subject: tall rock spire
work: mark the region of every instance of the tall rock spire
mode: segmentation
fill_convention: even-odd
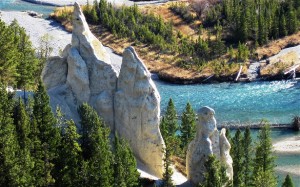
[[[162,162],[164,143],[159,129],[160,117],[160,96],[153,81],[151,79],[151,75],[144,64],[137,55],[133,47],[129,47],[124,50],[122,65],[118,80],[117,89],[115,96],[115,129],[121,137],[123,137],[127,139],[136,156],[143,164],[147,166],[151,173],[155,174],[156,176],[161,177],[163,172],[163,160]]]

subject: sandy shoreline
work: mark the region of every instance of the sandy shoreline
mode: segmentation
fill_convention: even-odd
[[[273,144],[274,151],[277,153],[294,154],[300,154],[300,136],[292,136],[294,137],[287,138],[277,142]]]

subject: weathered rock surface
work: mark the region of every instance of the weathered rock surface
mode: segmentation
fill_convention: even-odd
[[[226,137],[226,130],[224,127],[221,131],[220,136],[220,153],[221,153],[220,157],[221,163],[223,163],[226,167],[226,173],[229,179],[232,180],[233,178],[233,167],[232,165],[233,161],[231,155],[230,157],[230,152],[231,146],[227,138]]]
[[[155,85],[151,79],[151,75],[144,64],[138,57],[135,51],[132,47],[129,47],[124,50],[122,65],[117,86],[117,91],[115,95],[114,105],[115,107],[115,130],[119,133],[121,137],[126,137],[133,151],[135,152],[138,159],[150,168],[151,172],[158,176],[162,176],[163,162],[162,162],[164,143],[158,126],[160,119],[160,97]]]
[[[110,56],[101,43],[90,31],[79,5],[76,2],[74,6],[72,43],[66,47],[61,57],[52,57],[47,63],[42,74],[42,78],[50,96],[50,100],[53,111],[59,106],[65,114],[67,118],[73,119],[80,129],[77,109],[81,104],[85,102],[91,105],[110,127],[112,133],[116,132],[122,137],[128,140],[131,147],[138,161],[147,167],[149,172],[159,177],[162,177],[163,163],[163,153],[164,143],[159,130],[160,100],[159,94],[151,78],[150,72],[139,58],[132,47],[127,48],[124,52],[119,78],[117,72],[111,64]]]
[[[192,184],[196,185],[205,180],[204,175],[206,171],[205,165],[204,165],[207,159],[210,155],[215,155],[218,159],[222,158],[221,160],[224,164],[228,165],[228,171],[232,171],[232,160],[229,154],[230,145],[226,138],[222,133],[220,138],[220,136],[216,126],[216,121],[214,116],[215,112],[214,110],[208,107],[202,107],[198,112],[198,118],[197,131],[195,139],[189,144],[187,152],[186,161],[186,170],[188,179]],[[232,177],[232,173],[227,175]]]

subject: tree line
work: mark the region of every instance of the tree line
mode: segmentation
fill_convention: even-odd
[[[79,133],[73,120],[66,120],[58,108],[55,116],[49,104],[49,97],[41,81],[32,98],[25,103],[22,98],[14,98],[13,93],[7,93],[3,84],[0,88],[0,166],[0,186],[101,186],[105,187],[112,186],[139,186],[139,174],[136,167],[136,161],[127,143],[116,135],[111,141],[109,138],[110,132],[103,121],[97,114],[95,110],[86,104],[81,105],[78,109],[81,127]]]
[[[231,182],[226,175],[226,169],[215,156],[210,156],[207,160],[205,164],[207,171],[205,175],[205,181],[198,186],[205,187],[216,187],[229,186],[227,187],[251,186],[255,187],[260,186],[265,186],[276,187],[278,182],[275,173],[275,157],[272,151],[272,145],[270,133],[270,129],[268,121],[262,120],[263,126],[258,135],[256,142],[253,142],[250,128],[246,128],[243,132],[239,129],[235,132],[233,138],[228,128],[226,131],[226,136],[231,145],[231,149],[230,154],[233,160],[233,179]],[[177,156],[185,159],[188,144],[194,139],[196,132],[196,115],[190,103],[187,104],[181,118],[181,125],[178,124],[178,117],[174,103],[170,98],[166,111],[161,120],[160,129],[166,144],[165,156],[164,179],[164,186],[174,186],[171,177],[172,173],[170,166],[172,163],[172,157]],[[293,183],[291,178],[288,174],[282,186],[285,187],[292,187]]]
[[[293,34],[299,30],[300,9],[300,4],[298,0],[286,0],[282,1],[276,0],[259,0],[255,1],[249,0],[225,0],[220,3],[212,7],[207,12],[204,19],[206,25],[216,25],[219,20],[222,25],[229,33],[223,35],[230,40],[236,42],[246,42],[250,40],[260,45],[265,44],[270,40],[276,39],[282,37]]]

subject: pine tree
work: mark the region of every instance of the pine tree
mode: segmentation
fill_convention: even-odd
[[[137,168],[137,166],[136,161],[130,148],[126,141],[123,139],[119,139],[117,135],[115,135],[114,144],[114,186],[117,187],[134,187],[139,185],[139,175],[140,175],[136,168]]]
[[[195,129],[196,123],[196,116],[194,111],[190,103],[188,102],[186,106],[185,110],[182,115],[182,119],[180,128],[181,136],[180,134],[181,148],[185,150],[186,150],[189,143],[195,137],[196,131],[196,127]]]
[[[256,186],[266,186],[273,187],[277,186],[277,181],[275,175],[274,177],[275,159],[273,155],[272,157],[272,144],[270,134],[270,128],[268,122],[264,121],[263,120],[264,125],[262,128],[259,132],[258,138],[258,142],[256,146],[254,162],[253,175],[252,174],[253,185]]]
[[[14,40],[13,30],[9,27],[6,26],[4,22],[0,19],[0,44],[1,42],[0,49],[0,81],[1,83],[10,84],[14,83],[15,79],[17,75],[17,69],[16,71],[17,62],[19,54],[18,54],[16,42]]]
[[[50,151],[53,155],[50,157],[55,157],[57,146],[60,141],[60,130],[57,126],[55,117],[51,109],[50,104],[50,100],[45,88],[42,82],[40,81],[38,85],[38,87],[34,95],[34,105],[33,109],[34,119],[36,120],[38,131],[39,129],[39,140],[40,138],[42,144],[46,143],[48,148],[49,146]]]
[[[171,97],[168,103],[167,110],[164,116],[165,116],[166,130],[166,136],[175,136],[176,133],[178,129],[177,114],[173,100],[172,101]]]
[[[80,136],[76,131],[76,126],[73,120],[67,121],[66,126],[63,133],[59,149],[59,156],[58,161],[56,164],[56,172],[58,173],[55,181],[56,186],[80,186],[81,178],[80,171],[82,163],[82,159],[81,154],[82,151],[80,146],[78,142],[80,137]]]
[[[110,143],[108,138],[109,134],[109,129],[105,127],[103,120],[99,118],[95,110],[88,105],[84,104],[79,107],[78,111],[81,119],[82,132],[81,143],[83,153],[83,157],[86,162],[86,168],[85,173],[86,177],[85,182],[90,186],[95,186],[106,187],[113,186],[113,169],[112,165],[113,161],[113,156],[110,147]]]
[[[243,141],[242,135],[240,129],[238,129],[235,134],[234,138],[232,140],[233,145],[234,145],[232,150],[233,166],[233,174],[234,172],[233,181],[233,186],[236,187],[241,186],[241,185],[243,181],[243,144],[242,139]]]
[[[34,162],[31,156],[30,151],[31,140],[29,139],[30,127],[30,121],[29,116],[26,111],[25,108],[23,101],[19,98],[20,99],[16,102],[15,102],[13,118],[16,131],[16,136],[18,143],[19,148],[20,148],[17,153],[16,157],[18,161],[18,164],[21,169],[19,171],[19,178],[17,182],[19,186],[29,186],[34,185],[33,177],[32,175],[32,171],[34,167]]]
[[[21,88],[25,91],[28,86],[32,86],[35,80],[36,72],[36,71],[38,67],[38,60],[36,56],[35,51],[32,46],[32,44],[30,40],[28,35],[26,35],[26,33],[25,29],[19,26],[16,20],[14,20],[10,26],[14,31],[14,39],[18,41],[17,44],[17,49],[19,54],[16,69],[18,74],[17,79],[17,88]]]
[[[172,162],[171,161],[171,157],[174,151],[172,145],[174,145],[175,139],[175,137],[170,136],[165,139],[165,143],[166,147],[165,150],[161,150],[164,151],[164,169],[163,178],[163,182],[162,186],[165,187],[173,187],[174,185],[172,179],[173,171],[171,167]]]
[[[28,117],[26,110],[25,112],[25,107],[23,101],[20,97],[17,103],[16,101],[16,103],[14,109],[14,114],[13,119],[14,117],[14,123],[16,130],[17,134],[17,138],[19,143],[20,148],[23,149],[28,148],[28,147],[30,143],[29,135],[30,131],[30,122],[29,115]]]
[[[23,177],[22,173],[22,169],[18,158],[20,152],[20,148],[18,144],[16,132],[12,117],[13,111],[13,103],[12,98],[6,91],[4,86],[0,85],[0,117],[1,115],[0,122],[0,186],[18,186],[22,184]]]
[[[38,168],[36,169],[37,174],[36,179],[40,182],[42,186],[47,185],[51,185],[55,182],[51,173],[54,168],[54,163],[57,156],[58,151],[58,147],[60,140],[60,129],[56,125],[56,121],[53,113],[52,113],[49,101],[49,97],[41,81],[40,80],[37,90],[34,95],[34,100],[33,113],[34,117],[33,124],[34,134],[32,134],[35,142],[33,148],[35,160]]]
[[[244,156],[243,165],[243,169],[244,167],[243,174],[243,185],[246,186],[250,186],[251,182],[252,164],[252,143],[251,132],[249,127],[247,127],[244,133],[243,144],[243,158]]]
[[[285,179],[285,180],[282,185],[282,187],[294,187],[294,185],[292,179],[289,174],[288,174]]]
[[[200,187],[224,187],[231,186],[228,178],[226,175],[226,168],[220,164],[221,163],[217,160],[215,155],[210,155],[206,161],[205,164],[206,171],[205,174],[205,179],[203,183],[199,184]]]

